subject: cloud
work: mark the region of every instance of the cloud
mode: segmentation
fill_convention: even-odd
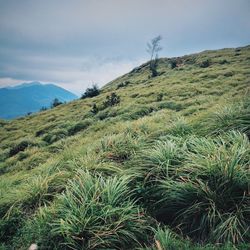
[[[166,0],[70,0],[22,0],[0,0],[0,86],[13,83],[17,80],[24,81],[37,80],[47,82],[55,82],[68,89],[81,93],[93,81],[102,85],[131,69],[148,58],[145,50],[146,42],[160,33],[164,38],[162,42],[163,50],[159,56],[176,56],[208,49],[245,45],[250,42],[250,0],[212,0],[208,1],[194,0],[178,0],[174,1]]]
[[[0,86],[6,86],[15,85],[19,82],[28,81],[54,82],[67,89],[79,95],[84,92],[85,89],[94,83],[97,83],[100,87],[117,77],[128,72],[145,61],[144,59],[138,60],[125,60],[118,58],[108,58],[86,57],[88,58],[64,57],[63,56],[47,58],[47,57],[30,56],[26,58],[18,58],[15,62],[4,69],[4,72],[0,72]],[[12,78],[8,77],[10,74]]]

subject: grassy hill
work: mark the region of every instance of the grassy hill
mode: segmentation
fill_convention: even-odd
[[[159,62],[159,76],[150,79],[149,64],[145,63],[139,67],[107,84],[96,97],[73,101],[49,110],[11,121],[0,120],[0,249],[26,249],[34,242],[41,249],[178,249],[247,249],[250,237],[249,228],[250,222],[249,195],[250,178],[249,174],[250,152],[249,142],[250,132],[250,101],[249,97],[250,77],[250,46],[239,48],[210,51],[174,58],[162,58]],[[114,91],[121,101],[115,105],[107,107],[103,104]]]

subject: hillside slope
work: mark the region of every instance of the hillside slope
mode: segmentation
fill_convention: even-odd
[[[107,84],[96,97],[73,101],[55,108],[8,122],[0,120],[0,214],[2,218],[0,222],[0,239],[3,249],[27,249],[30,244],[35,243],[45,249],[213,249],[210,244],[216,244],[223,249],[247,249],[249,238],[249,171],[250,103],[249,99],[250,75],[250,46],[240,48],[211,51],[175,58],[162,58],[159,62],[159,76],[150,79],[148,62]],[[107,107],[103,104],[114,91],[120,98],[120,103]],[[95,103],[96,110],[92,110]]]
[[[34,82],[30,83],[25,83],[14,87],[4,88],[0,88],[0,118],[5,119],[11,119],[25,115],[30,112],[35,112],[39,111],[43,107],[50,107],[52,101],[56,98],[63,102],[67,102],[73,100],[77,98],[77,96],[70,92],[64,89],[53,84],[42,84],[38,82]]]

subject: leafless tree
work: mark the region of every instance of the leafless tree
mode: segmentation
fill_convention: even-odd
[[[162,48],[160,45],[160,40],[161,42],[162,38],[160,35],[152,39],[150,43],[147,43],[147,52],[149,53],[150,57],[150,66],[151,76],[154,77],[158,75],[157,69],[158,63],[158,52],[163,49]]]

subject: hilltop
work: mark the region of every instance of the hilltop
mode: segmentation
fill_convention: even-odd
[[[159,249],[236,249],[247,249],[249,240],[249,172],[250,102],[249,98],[250,60],[250,46],[245,47],[208,51],[176,58],[160,58],[158,67],[159,75],[155,77],[149,77],[149,62],[144,64],[105,85],[98,96],[73,101],[48,110],[10,121],[0,120],[0,216],[0,240],[2,249],[27,249],[31,243],[37,243],[41,249]],[[114,92],[120,101],[113,105],[103,105]]]
[[[25,83],[17,85],[18,86],[10,87],[0,88],[0,118],[5,119],[11,119],[26,115],[28,113],[38,112],[42,108],[49,108],[52,102],[56,98],[63,102],[67,102],[73,100],[77,98],[77,96],[70,92],[66,90],[51,83],[49,84],[42,84],[39,82],[32,82],[30,83]]]

